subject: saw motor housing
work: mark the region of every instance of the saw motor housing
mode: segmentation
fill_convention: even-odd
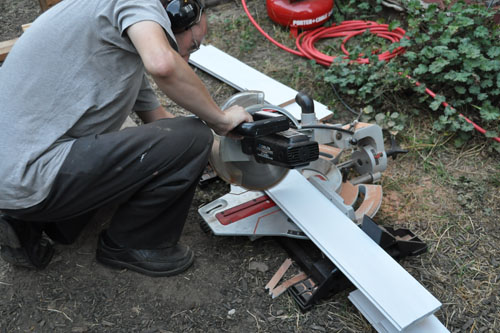
[[[256,161],[260,163],[267,163],[286,168],[293,168],[305,166],[319,158],[319,146],[317,142],[310,140],[308,136],[299,132],[289,128],[289,122],[287,117],[275,112],[261,110],[252,114],[254,122],[250,123],[243,123],[236,128],[235,132],[243,136],[241,143],[242,151],[246,154],[254,156]]]

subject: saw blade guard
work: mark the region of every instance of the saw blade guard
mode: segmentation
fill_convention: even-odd
[[[250,190],[263,190],[271,187],[277,184],[285,177],[289,170],[279,166],[257,162],[253,156],[243,153],[241,147],[240,141],[227,137],[218,135],[214,133],[214,141],[209,159],[210,164],[214,169],[219,177],[231,184],[241,186]],[[252,113],[266,107],[264,97],[264,93],[260,91],[246,91],[234,95],[227,100],[222,107],[222,111],[234,105],[238,105],[245,108],[247,112]],[[281,109],[281,108],[270,106],[274,109]],[[290,114],[286,114],[290,119]],[[292,121],[297,121],[292,117]]]

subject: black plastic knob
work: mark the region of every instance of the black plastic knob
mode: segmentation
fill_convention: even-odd
[[[311,97],[306,94],[302,92],[300,92],[296,95],[295,100],[302,110],[302,113],[314,113],[314,103]]]

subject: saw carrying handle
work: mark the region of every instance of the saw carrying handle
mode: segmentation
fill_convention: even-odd
[[[288,130],[290,126],[289,125],[288,118],[280,114],[272,112],[262,111],[258,111],[252,114],[254,122],[246,122],[242,123],[235,128],[233,132],[244,137],[254,138],[272,134],[279,132]]]

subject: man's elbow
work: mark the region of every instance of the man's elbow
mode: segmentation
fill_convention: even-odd
[[[176,59],[175,55],[170,52],[161,54],[155,57],[152,57],[145,62],[146,71],[155,77],[167,77],[171,76],[175,70],[176,66]]]

